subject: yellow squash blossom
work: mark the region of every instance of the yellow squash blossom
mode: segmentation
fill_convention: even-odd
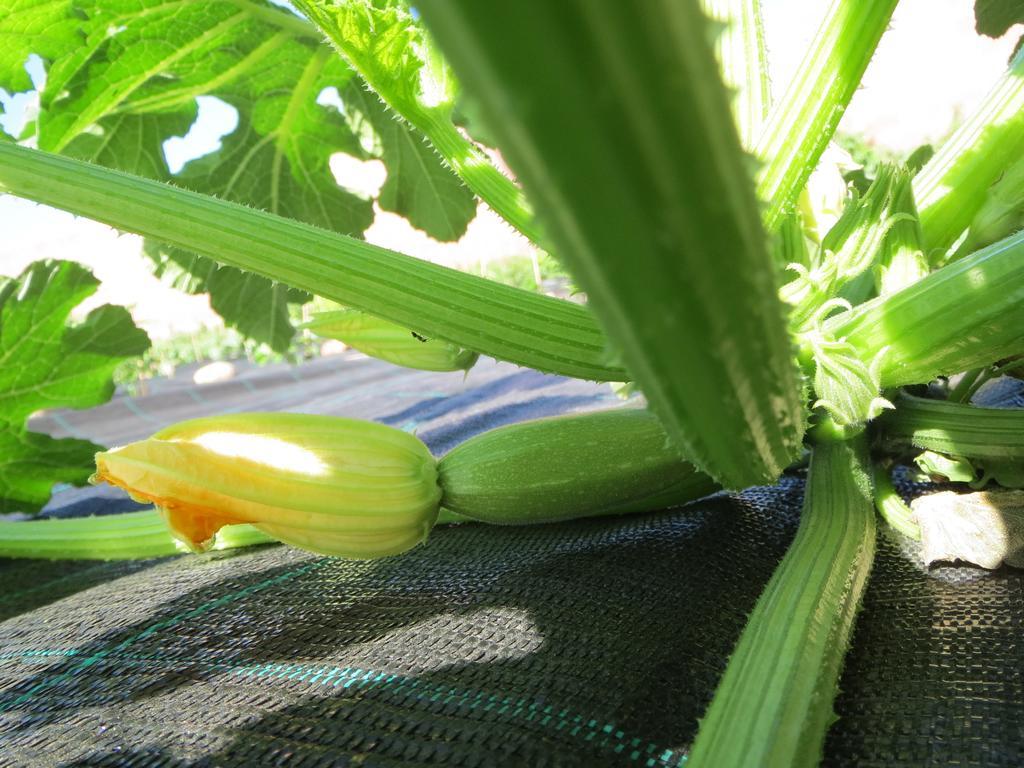
[[[97,454],[93,482],[104,481],[123,488],[136,500],[157,505],[174,535],[197,552],[209,546],[217,530],[228,524],[249,523],[283,542],[320,553],[358,558],[375,558],[400,553],[423,541],[437,518],[441,490],[437,481],[436,463],[424,444],[411,434],[376,423],[335,417],[277,413],[245,413],[186,421],[164,429],[147,439]]]

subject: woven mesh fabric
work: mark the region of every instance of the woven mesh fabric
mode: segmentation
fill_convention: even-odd
[[[803,482],[794,475],[772,488],[716,496],[675,511],[528,528],[453,527],[436,530],[427,543],[402,557],[366,563],[324,558],[279,546],[130,563],[0,562],[0,765],[7,766],[346,766],[667,766],[680,764],[751,607],[796,530]],[[903,555],[900,543],[884,533],[847,664],[824,759],[827,766],[1024,765],[1023,584],[1017,572],[945,567],[927,575]],[[401,406],[384,403],[376,419],[417,423],[437,452],[494,423],[529,416],[531,401],[556,412],[601,404],[607,390],[497,366],[454,391]],[[69,505],[116,504],[109,496],[82,497],[68,491]],[[427,392],[427,379],[415,378],[410,391]]]

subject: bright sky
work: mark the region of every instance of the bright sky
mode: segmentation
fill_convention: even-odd
[[[996,42],[973,33],[973,2],[969,0],[902,0],[879,50],[841,125],[842,130],[863,135],[885,147],[902,152],[944,135],[957,117],[972,109],[1003,70],[1021,29]],[[204,297],[184,296],[161,285],[150,273],[137,236],[121,236],[104,226],[7,196],[0,196],[0,274],[15,275],[36,258],[76,259],[88,264],[104,284],[97,296],[81,307],[82,311],[107,301],[130,306],[137,322],[157,337],[219,322]],[[423,258],[456,264],[526,252],[527,246],[507,225],[486,212],[476,218],[459,244],[440,244],[414,229],[397,216],[380,212],[367,235],[369,241]],[[826,4],[809,0],[763,0],[773,82],[776,93],[788,81],[807,48]],[[189,159],[217,149],[220,137],[233,130],[237,120],[233,109],[215,99],[200,98],[198,120],[185,137],[170,139],[164,146],[170,167],[176,171]],[[357,178],[353,185],[374,189],[383,182],[382,165],[338,157],[336,173],[344,166],[346,178]],[[32,106],[33,96],[18,94],[11,97],[0,90],[0,100],[6,113],[0,122],[9,133],[19,130]],[[39,62],[31,62],[28,69],[38,83],[43,72]]]

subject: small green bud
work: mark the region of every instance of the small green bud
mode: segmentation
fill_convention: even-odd
[[[405,367],[433,371],[447,371],[468,370],[477,362],[478,354],[441,340],[425,338],[406,328],[357,310],[346,309],[342,310],[317,313],[311,321],[302,326],[320,336],[339,340],[370,356]]]

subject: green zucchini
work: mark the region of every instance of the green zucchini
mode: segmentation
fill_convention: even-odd
[[[628,408],[523,422],[495,429],[466,441],[442,458],[438,465],[439,481],[443,490],[442,507],[461,516],[495,524],[543,523],[588,516],[619,514],[661,509],[686,503],[716,491],[720,486],[685,460],[671,444],[664,429],[652,414],[642,409]]]

